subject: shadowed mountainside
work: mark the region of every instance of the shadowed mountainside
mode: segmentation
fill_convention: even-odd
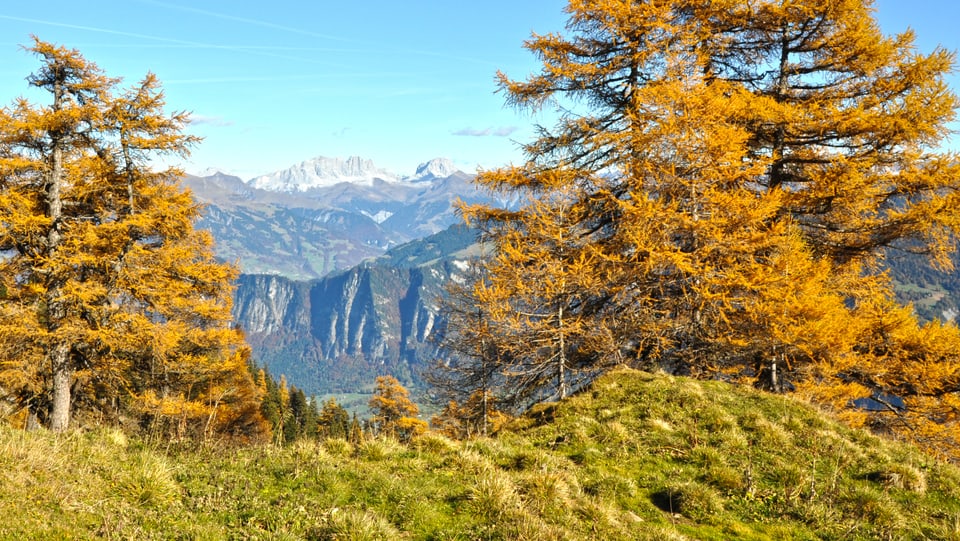
[[[432,337],[439,315],[439,298],[447,281],[465,268],[464,259],[476,254],[475,231],[461,226],[455,226],[441,233],[397,247],[386,254],[344,271],[336,272],[321,279],[303,282],[272,275],[242,275],[239,281],[234,304],[234,318],[243,328],[259,362],[268,366],[273,374],[285,374],[288,380],[308,393],[355,392],[374,381],[376,375],[391,374],[408,384],[416,382],[418,369],[437,356],[438,348]]]

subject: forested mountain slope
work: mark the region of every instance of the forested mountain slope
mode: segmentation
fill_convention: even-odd
[[[911,303],[922,320],[955,320],[960,313],[960,256],[954,254],[953,260],[955,269],[949,270],[937,269],[923,256],[902,252],[890,252],[887,258],[887,265],[891,276],[895,282],[895,287],[898,298],[904,304]]]
[[[255,358],[276,374],[285,374],[288,380],[308,393],[355,392],[372,383],[376,375],[391,374],[408,384],[417,381],[419,368],[436,357],[438,346],[431,336],[438,323],[439,301],[445,283],[464,268],[464,260],[475,253],[475,231],[457,226],[436,235],[397,247],[381,257],[369,260],[347,270],[333,273],[321,279],[305,282],[272,275],[242,275],[239,281],[234,306],[234,317],[245,331],[254,351]]]

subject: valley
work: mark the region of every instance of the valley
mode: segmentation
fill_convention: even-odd
[[[211,231],[219,258],[239,263],[242,274],[237,284],[232,316],[246,334],[257,362],[311,395],[344,394],[364,390],[377,375],[389,374],[414,387],[421,387],[418,372],[422,366],[436,358],[439,349],[431,335],[437,324],[443,284],[456,274],[465,259],[476,255],[474,232],[461,226],[454,204],[496,201],[492,194],[482,194],[471,183],[472,176],[454,169],[448,160],[432,160],[421,165],[413,176],[400,177],[376,168],[371,161],[354,157],[343,160],[318,158],[248,182],[220,173],[204,177],[188,176],[185,182],[206,209],[197,227]]]

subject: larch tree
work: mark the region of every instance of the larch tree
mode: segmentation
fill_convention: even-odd
[[[426,422],[418,418],[419,408],[409,397],[409,391],[395,378],[391,376],[378,376],[376,380],[374,393],[369,402],[369,407],[373,416],[370,420],[376,433],[396,436],[402,441],[406,441],[425,432],[428,426]]]
[[[323,405],[318,415],[318,432],[320,437],[336,438],[346,440],[350,429],[350,416],[348,411],[336,401],[335,397],[330,397]]]
[[[249,371],[249,352],[241,334],[230,325],[230,306],[235,269],[214,260],[210,234],[192,229],[201,209],[178,183],[183,173],[174,168],[154,171],[150,159],[165,155],[185,155],[197,139],[182,132],[188,117],[182,113],[165,116],[159,83],[152,74],[128,91],[117,91],[118,80],[108,78],[77,52],[37,40],[29,50],[41,58],[42,66],[28,81],[51,95],[51,106],[37,106],[22,98],[0,112],[0,244],[6,255],[0,263],[3,292],[0,308],[0,388],[57,431],[67,429],[74,406],[116,415],[135,414],[178,430],[204,434],[228,432],[258,437],[265,427],[258,410],[259,394]]]
[[[580,342],[566,357],[597,360],[582,367],[584,374],[618,355],[629,362],[665,366],[687,373],[759,377],[759,385],[782,390],[784,374],[803,383],[802,391],[843,407],[859,396],[892,392],[905,399],[904,426],[936,422],[955,431],[958,359],[929,341],[956,340],[956,328],[933,323],[923,327],[892,303],[892,288],[881,267],[886,250],[906,249],[930,254],[933,262],[947,266],[960,218],[960,160],[938,148],[959,103],[944,81],[953,66],[953,54],[940,49],[921,55],[910,32],[889,38],[880,33],[869,0],[570,0],[567,34],[536,35],[524,45],[542,61],[543,69],[523,82],[499,75],[508,104],[535,110],[555,104],[560,119],[524,147],[528,160],[523,165],[482,172],[476,181],[486,187],[530,196],[530,203],[516,213],[478,205],[463,211],[483,227],[496,252],[487,267],[489,284],[513,288],[507,296],[475,297],[494,319],[492,335],[511,338],[530,305],[556,308],[544,299],[567,298],[564,317],[605,338]],[[561,214],[570,260],[536,279],[530,273],[554,256],[559,231],[542,236]],[[561,274],[585,289],[555,295]],[[555,353],[542,349],[543,360]]]
[[[545,307],[561,301],[569,328],[581,329],[581,339],[568,342],[586,380],[612,364],[626,360],[660,363],[686,370],[707,370],[754,361],[762,349],[748,337],[756,331],[736,318],[774,293],[764,283],[787,289],[802,282],[769,272],[767,263],[805,257],[795,231],[774,219],[783,196],[752,189],[765,164],[747,160],[749,132],[729,119],[752,98],[748,91],[704,76],[698,45],[712,33],[667,2],[639,3],[613,2],[597,7],[571,4],[571,29],[587,34],[571,42],[551,34],[528,43],[546,62],[545,74],[527,83],[502,81],[511,103],[537,106],[555,93],[566,93],[597,111],[596,116],[563,117],[555,135],[544,130],[541,138],[526,147],[531,159],[526,165],[482,173],[477,180],[488,187],[531,193],[529,205],[514,213],[479,206],[463,209],[467,217],[478,221],[494,241],[496,254],[488,265],[489,280],[505,294],[484,299],[484,307],[498,317],[497,337],[530,324],[522,319],[527,306]],[[553,357],[551,351],[542,348],[531,353]],[[555,283],[567,286],[566,292],[551,291]],[[503,371],[517,374],[510,359]]]
[[[468,260],[466,272],[450,280],[441,299],[442,325],[435,335],[441,347],[442,354],[431,367],[422,374],[434,394],[434,401],[444,404],[441,413],[432,417],[430,423],[433,429],[454,438],[461,439],[478,435],[486,436],[496,431],[503,414],[496,409],[504,403],[510,404],[509,396],[502,398],[494,393],[502,391],[504,377],[502,373],[503,359],[506,353],[501,340],[491,334],[494,330],[486,314],[484,305],[476,298],[488,287],[479,271],[482,265],[479,257]]]
[[[949,268],[949,254],[954,250],[958,223],[960,164],[955,153],[937,150],[955,117],[958,100],[944,78],[954,67],[954,53],[938,48],[926,56],[915,49],[912,32],[892,37],[882,37],[870,11],[872,2],[844,0],[798,2],[764,2],[743,7],[715,30],[718,51],[710,64],[716,76],[742,84],[758,98],[743,123],[751,133],[750,154],[771,160],[766,173],[757,180],[764,190],[784,193],[784,203],[778,214],[797,223],[816,259],[830,262],[836,286],[852,306],[855,355],[837,356],[815,367],[815,376],[804,379],[806,393],[842,407],[853,397],[894,395],[904,400],[904,408],[877,408],[886,414],[868,420],[941,450],[956,447],[960,364],[944,347],[957,343],[956,328],[935,322],[920,326],[911,312],[893,304],[891,285],[877,269],[887,251],[901,249],[928,254],[934,263]]]
[[[457,274],[446,284],[444,294],[440,298],[441,325],[434,332],[442,353],[431,367],[422,374],[425,381],[431,386],[434,402],[445,405],[453,417],[459,418],[463,412],[459,403],[466,404],[473,397],[479,397],[477,413],[479,434],[487,435],[489,426],[488,412],[495,410],[502,402],[493,391],[502,387],[501,361],[505,353],[498,339],[490,334],[495,331],[491,326],[483,304],[476,298],[490,285],[484,280],[482,260],[485,242],[479,237],[480,254],[467,260],[461,274]]]
[[[45,66],[28,79],[30,84],[51,93],[52,103],[46,109],[37,109],[21,98],[1,116],[3,169],[2,218],[2,249],[16,252],[3,260],[2,278],[5,282],[4,322],[13,323],[18,328],[0,330],[11,349],[5,352],[4,373],[22,400],[45,400],[45,404],[35,404],[34,408],[47,410],[50,428],[64,430],[69,422],[74,365],[71,361],[71,343],[83,332],[69,323],[71,296],[67,290],[69,278],[62,265],[51,265],[64,245],[64,231],[74,209],[65,206],[75,157],[90,149],[90,139],[98,128],[104,112],[100,106],[114,82],[74,53],[56,50],[51,46],[37,42],[33,51],[45,58]],[[36,339],[23,340],[25,335]]]
[[[450,400],[439,413],[431,417],[430,424],[431,429],[451,438],[461,440],[480,436],[485,437],[497,432],[511,419],[508,415],[494,408],[495,401],[493,396],[484,396],[484,391],[477,390],[461,404],[454,400]]]
[[[498,356],[485,362],[496,370],[496,378],[504,383],[498,391],[501,402],[514,406],[535,400],[562,399],[597,372],[608,357],[615,359],[613,344],[606,327],[594,325],[584,307],[596,302],[596,293],[601,283],[595,271],[594,253],[583,243],[582,220],[583,207],[578,193],[570,193],[563,178],[554,180],[557,187],[530,199],[520,211],[501,214],[497,223],[504,226],[486,233],[496,239],[497,251],[489,257],[485,265],[485,279],[473,284],[472,294],[478,306],[496,326],[486,331],[492,338],[487,349]],[[473,211],[466,209],[467,220],[473,219]]]

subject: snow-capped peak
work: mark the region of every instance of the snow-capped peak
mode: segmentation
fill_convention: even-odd
[[[459,171],[452,161],[446,158],[436,158],[419,165],[414,175],[406,179],[412,181],[439,179],[445,178],[450,176]]]
[[[213,167],[208,167],[200,171],[193,173],[193,175],[201,178],[217,176],[236,176],[229,168]]]
[[[345,182],[370,185],[377,179],[389,182],[398,182],[398,176],[386,170],[377,168],[372,161],[355,156],[344,159],[319,156],[296,165],[284,170],[250,179],[247,183],[256,188],[274,191],[293,192],[301,192],[316,188],[326,187]]]

